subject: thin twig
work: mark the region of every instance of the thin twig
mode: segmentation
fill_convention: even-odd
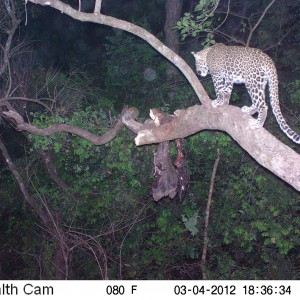
[[[226,21],[229,15],[230,11],[230,0],[228,0],[227,6],[227,10],[226,15],[224,19],[213,31],[213,32],[218,30]]]
[[[211,203],[212,199],[212,195],[214,186],[217,169],[219,163],[220,157],[220,150],[218,146],[217,153],[217,157],[214,164],[212,175],[211,179],[209,192],[206,210],[205,224],[203,242],[203,246],[201,264],[202,276],[204,280],[206,279],[205,268],[207,254],[208,240],[208,230],[210,211]]]
[[[253,33],[259,25],[267,12],[272,5],[273,5],[276,0],[272,0],[269,4],[265,9],[261,16],[257,22],[251,30],[248,37],[246,44],[247,48],[249,46],[251,38],[252,38]]]

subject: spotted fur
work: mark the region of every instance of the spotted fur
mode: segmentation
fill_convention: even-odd
[[[246,47],[234,46],[226,46],[220,43],[199,52],[192,52],[195,58],[196,64],[196,70],[199,75],[205,76],[209,73],[212,77],[217,97],[212,103],[213,107],[221,106],[229,103],[232,90],[234,83],[244,83],[252,100],[252,105],[249,107],[246,106],[242,107],[242,111],[251,115],[258,113],[258,117],[251,122],[251,126],[254,128],[262,127],[267,116],[267,112],[268,108],[265,99],[265,89],[267,82],[269,86],[270,101],[273,112],[280,127],[285,134],[296,143],[300,144],[300,136],[291,129],[287,124],[281,112],[279,103],[278,82],[278,78],[276,68],[271,58],[258,49]]]

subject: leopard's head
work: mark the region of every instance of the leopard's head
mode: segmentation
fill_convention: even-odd
[[[197,74],[202,76],[204,77],[208,74],[209,70],[206,59],[209,48],[207,48],[203,50],[198,52],[192,52],[195,58],[196,70]]]

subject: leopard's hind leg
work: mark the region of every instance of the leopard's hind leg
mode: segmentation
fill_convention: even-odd
[[[258,116],[256,120],[251,120],[251,127],[254,128],[259,128],[263,126],[267,116],[267,112],[268,108],[265,101],[265,82],[260,82],[262,83],[252,84],[246,84],[246,87],[250,96],[252,100],[252,104],[250,107],[246,106],[242,107],[242,111],[248,114],[252,115],[257,112],[258,112]]]

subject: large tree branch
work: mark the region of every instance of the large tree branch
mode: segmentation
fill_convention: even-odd
[[[108,26],[119,29],[124,30],[133,34],[141,38],[147,42],[153,47],[160,53],[170,61],[182,72],[189,82],[193,88],[195,92],[199,98],[202,104],[209,106],[211,105],[211,101],[208,96],[202,85],[197,77],[194,72],[184,60],[173,51],[167,47],[159,40],[153,35],[149,32],[141,27],[140,27],[129,22],[118,19],[98,13],[88,13],[80,12],[74,9],[70,6],[60,1],[56,0],[28,0],[31,2],[37,4],[50,6],[67,15],[77,20],[84,22],[91,22]]]
[[[251,129],[250,124],[251,117],[241,112],[240,108],[231,105],[227,105],[217,109],[210,109],[203,106],[197,105],[184,110],[176,110],[172,119],[169,115],[170,122],[157,127],[154,122],[143,125],[132,119],[123,119],[124,125],[138,134],[134,141],[138,145],[150,144],[179,138],[183,138],[203,130],[219,130],[227,132],[236,142],[254,158],[257,162],[300,191],[300,156],[293,150],[281,142],[272,135],[264,128],[256,129]]]

